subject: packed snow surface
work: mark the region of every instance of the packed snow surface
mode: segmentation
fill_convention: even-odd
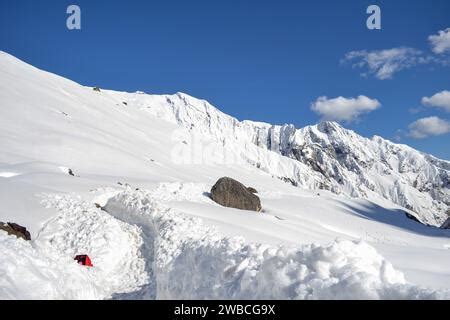
[[[117,195],[107,202],[105,209],[119,219],[141,225],[150,234],[146,235],[153,241],[153,249],[148,258],[154,261],[151,272],[156,283],[156,297],[162,299],[387,299],[440,298],[449,297],[450,292],[436,292],[405,284],[404,275],[378,254],[374,248],[361,241],[340,240],[326,246],[312,244],[299,247],[273,246],[257,243],[247,243],[243,238],[237,237],[230,238],[221,236],[214,228],[204,226],[198,218],[187,217],[172,209],[162,206],[152,199],[152,195],[144,192],[126,192]]]
[[[180,93],[173,95],[151,95],[103,90],[99,92],[35,68],[5,53],[0,54],[0,221],[19,223],[31,231],[32,241],[27,242],[0,231],[0,299],[344,299],[450,299],[450,230],[436,228],[447,220],[450,163],[377,137],[366,139],[334,123],[327,122],[300,129],[288,125],[280,126],[248,121],[241,122],[221,112],[205,101]],[[216,180],[223,176],[229,176],[257,189],[264,211],[259,213],[221,207],[209,198],[208,193]],[[72,259],[78,254],[89,254],[95,267],[90,268],[79,265]]]
[[[31,243],[8,236],[0,231],[0,250],[2,257],[0,264],[0,298],[5,299],[93,299],[110,298],[116,291],[125,292],[136,290],[148,281],[148,276],[145,271],[145,263],[141,255],[140,249],[142,242],[141,232],[137,227],[121,222],[85,203],[78,199],[72,199],[68,196],[42,195],[42,205],[54,207],[58,210],[58,215],[46,223],[35,240]],[[75,263],[73,259],[77,254],[88,253],[92,256],[95,268],[86,268]]]

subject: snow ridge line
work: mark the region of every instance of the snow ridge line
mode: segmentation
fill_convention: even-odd
[[[314,244],[297,247],[275,246],[255,243],[248,243],[241,237],[223,237],[215,228],[204,225],[200,219],[184,215],[162,204],[149,192],[141,190],[136,191],[129,188],[113,197],[106,203],[105,210],[122,221],[137,225],[146,230],[147,240],[153,241],[153,251],[144,258],[151,261],[151,281],[157,282],[152,293],[156,299],[445,299],[450,297],[450,291],[434,291],[406,283],[403,274],[395,269],[369,245],[361,241],[337,240],[326,247]]]

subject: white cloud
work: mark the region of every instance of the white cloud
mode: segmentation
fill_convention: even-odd
[[[428,36],[433,54],[425,54],[421,51],[417,49],[408,47],[399,47],[388,49],[370,51],[366,50],[352,51],[347,53],[341,61],[341,63],[351,62],[353,68],[367,68],[366,72],[361,73],[362,77],[370,74],[374,75],[377,79],[383,80],[392,78],[394,74],[402,70],[411,68],[423,64],[433,64],[447,67],[450,66],[450,56],[442,55],[443,53],[450,52],[450,28],[438,32],[438,34]]]
[[[446,52],[450,52],[450,28],[447,28],[447,29],[439,31],[437,35],[430,35],[428,38],[432,47],[432,51],[437,54],[441,54]]]
[[[421,51],[413,48],[403,47],[395,48],[390,49],[369,51],[365,50],[356,51],[352,51],[346,54],[342,62],[354,62],[352,67],[367,68],[368,72],[361,75],[374,74],[378,79],[383,80],[392,78],[395,73],[412,67],[421,64],[429,63],[432,59],[423,55]]]
[[[422,104],[427,106],[443,108],[445,111],[450,112],[450,91],[444,90],[444,91],[437,93],[430,97],[423,97],[422,100]]]
[[[345,98],[341,96],[336,98],[330,99],[324,96],[318,98],[311,106],[311,110],[320,115],[323,120],[351,122],[358,119],[360,115],[373,111],[379,108],[381,105],[378,100],[369,98],[365,96],[361,95],[356,98]]]
[[[414,138],[419,139],[425,138],[431,136],[436,136],[448,133],[450,132],[450,122],[439,118],[435,116],[430,117],[422,118],[414,122],[409,125],[409,133],[408,135]]]

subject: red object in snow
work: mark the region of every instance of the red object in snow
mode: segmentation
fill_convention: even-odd
[[[83,266],[93,267],[91,260],[88,255],[78,255],[73,259],[75,260],[79,263],[77,264],[85,265]]]

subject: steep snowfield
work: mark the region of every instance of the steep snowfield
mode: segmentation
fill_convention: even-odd
[[[33,241],[27,242],[0,233],[0,297],[5,299],[42,298],[69,299],[268,298],[310,299],[332,298],[450,298],[450,231],[423,225],[406,217],[406,212],[433,226],[443,222],[448,204],[449,163],[379,138],[366,139],[333,123],[325,123],[301,129],[237,120],[222,113],[206,102],[180,93],[173,95],[151,95],[103,90],[99,92],[30,66],[5,53],[0,53],[0,213],[0,221],[14,221],[30,229]],[[262,201],[263,214],[220,207],[209,199],[208,191],[220,176],[230,176],[256,188]],[[91,256],[95,268],[77,266],[72,257],[83,252]],[[105,211],[95,207],[95,203],[104,206]]]

